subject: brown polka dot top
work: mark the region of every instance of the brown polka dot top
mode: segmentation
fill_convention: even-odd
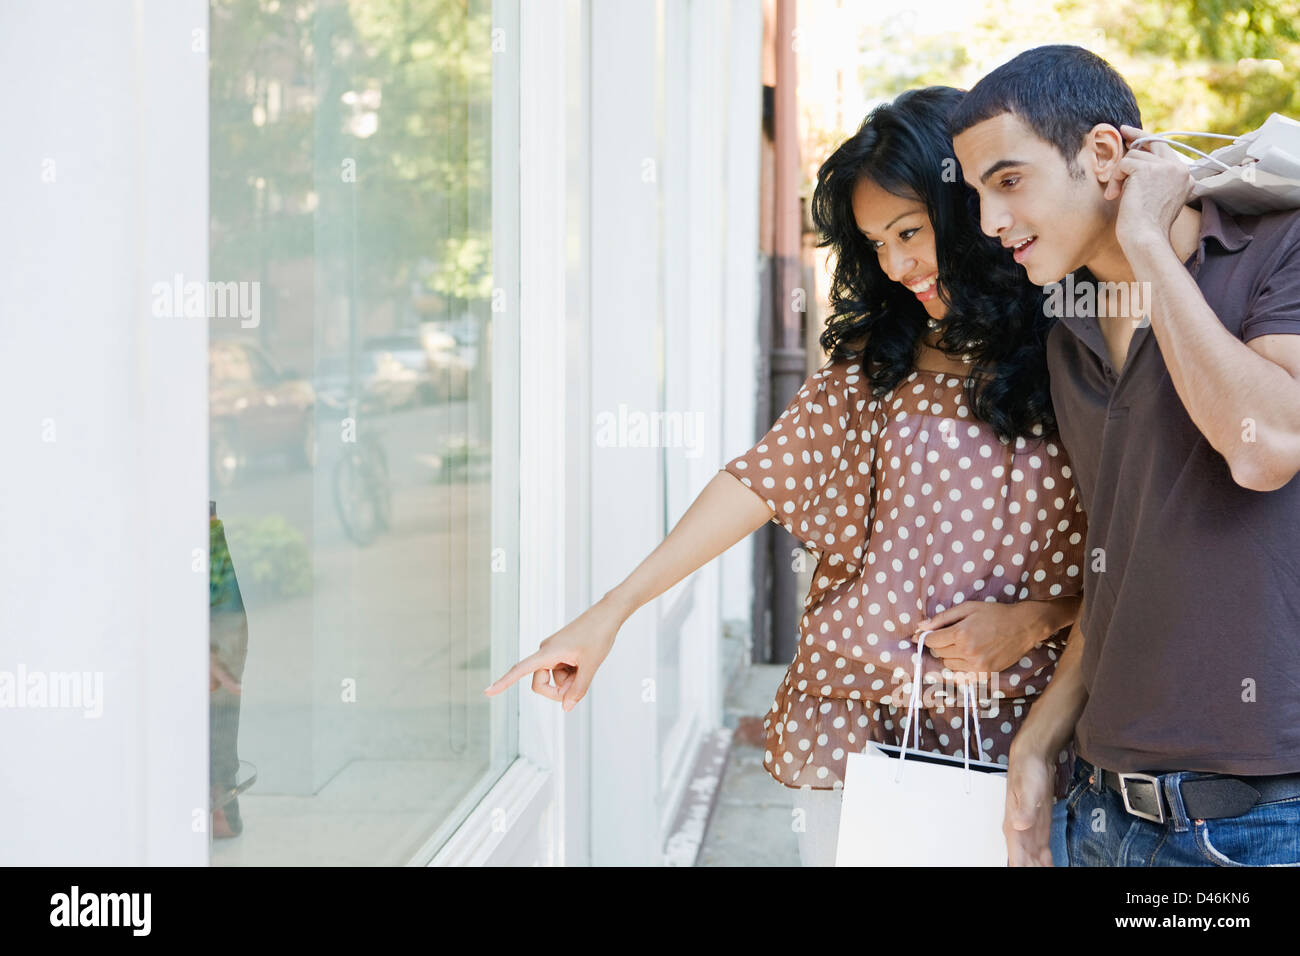
[[[847,753],[863,750],[868,740],[900,745],[912,676],[916,622],[967,601],[1047,600],[1080,594],[1086,525],[1066,454],[1057,441],[1038,438],[1005,443],[967,408],[962,376],[917,368],[888,393],[875,397],[857,359],[831,360],[808,378],[766,435],[752,448],[723,467],[764,499],[773,512],[773,519],[793,535],[817,562],[799,625],[799,647],[765,719],[765,768],[787,787],[841,788]],[[985,677],[977,686],[984,759],[1006,764],[1012,737],[1051,676],[1069,631],[1067,627],[1035,647],[1012,668]],[[921,749],[962,756],[963,689],[946,676],[926,646],[922,672],[931,675],[918,718]],[[1057,797],[1065,795],[1072,752],[1058,754]],[[971,734],[971,758],[979,757]]]

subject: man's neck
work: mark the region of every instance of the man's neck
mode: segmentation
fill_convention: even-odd
[[[1135,281],[1135,275],[1112,229],[1108,233],[1106,243],[1084,266],[1100,282],[1129,283]],[[1197,249],[1199,242],[1201,211],[1185,205],[1170,227],[1170,242],[1180,261],[1186,261]]]

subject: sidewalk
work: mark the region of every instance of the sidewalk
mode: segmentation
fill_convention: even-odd
[[[724,721],[733,732],[721,779],[695,864],[701,866],[799,866],[796,837],[791,828],[791,791],[774,780],[762,766],[762,720],[787,669],[786,664],[741,665],[726,695]]]

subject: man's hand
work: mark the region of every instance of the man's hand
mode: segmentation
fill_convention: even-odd
[[[1186,164],[1168,144],[1152,140],[1128,151],[1118,164],[1103,193],[1103,199],[1120,199],[1116,223],[1116,235],[1122,249],[1160,241],[1169,242],[1171,225],[1191,196],[1194,180]],[[1150,134],[1138,128],[1125,125],[1119,128],[1127,144]]]
[[[917,624],[917,632],[931,629],[924,646],[941,660],[944,666],[954,672],[954,680],[960,681],[963,673],[972,672],[988,674],[1012,667],[1031,649],[1056,631],[1050,627],[1046,606],[1048,602],[1022,601],[1013,604],[973,600],[955,606]]]
[[[1009,756],[1006,783],[1006,799],[1003,829],[1007,844],[1009,866],[1053,866],[1050,844],[1054,774],[1049,763],[1036,754],[1017,752],[1014,742]]]

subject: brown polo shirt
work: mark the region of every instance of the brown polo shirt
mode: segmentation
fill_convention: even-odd
[[[1082,674],[1089,696],[1076,727],[1076,751],[1095,766],[1122,772],[1185,770],[1264,775],[1300,771],[1300,477],[1271,492],[1256,492],[1235,484],[1226,461],[1196,428],[1174,387],[1150,325],[1136,329],[1122,374],[1113,368],[1096,318],[1069,314],[1068,309],[1048,334],[1047,353],[1055,412],[1087,518]],[[1203,199],[1198,252],[1185,263],[1220,322],[1243,342],[1268,333],[1300,334],[1300,211],[1234,217]],[[1073,278],[1093,281],[1086,269]]]

